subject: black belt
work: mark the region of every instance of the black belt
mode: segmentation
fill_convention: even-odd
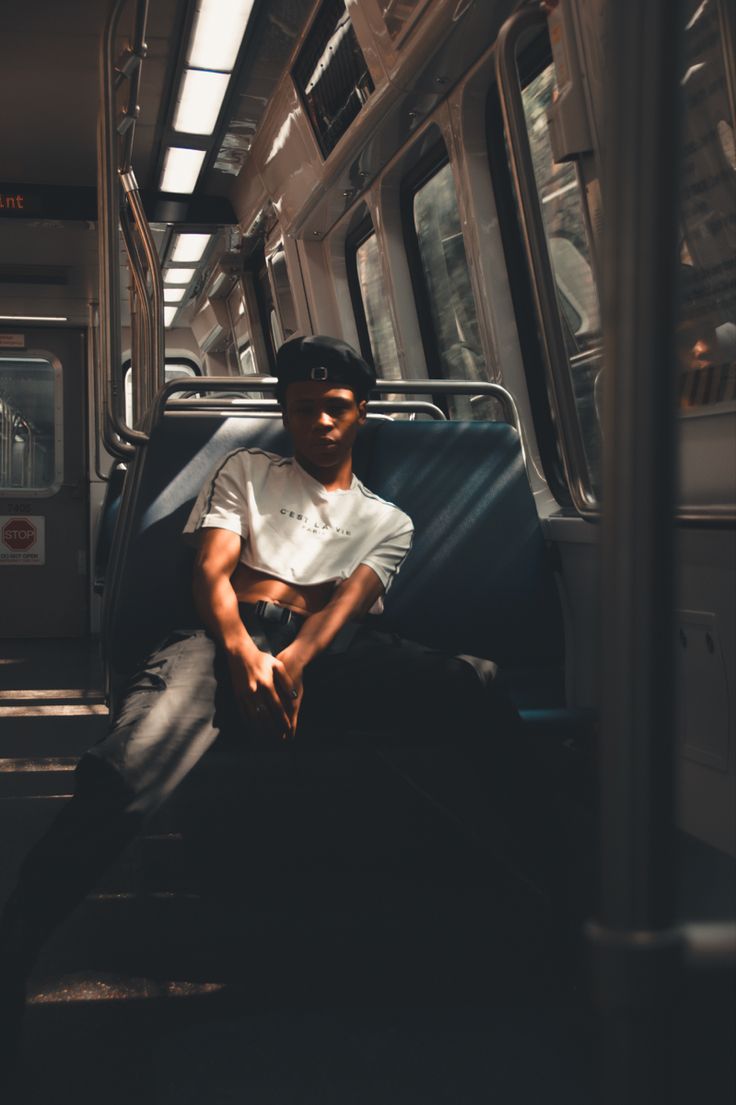
[[[306,620],[306,616],[298,613],[290,609],[268,601],[262,600],[255,603],[239,603],[240,608],[253,613],[265,621],[272,621],[284,625],[292,623],[301,625]]]

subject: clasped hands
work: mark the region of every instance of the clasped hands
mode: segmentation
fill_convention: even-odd
[[[294,653],[287,648],[275,656],[254,646],[248,649],[229,654],[228,661],[231,681],[238,709],[241,715],[259,735],[286,741],[292,739],[296,735],[297,722],[303,696],[303,666]]]

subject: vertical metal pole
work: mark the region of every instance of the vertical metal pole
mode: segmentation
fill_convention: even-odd
[[[673,929],[674,691],[674,590],[675,386],[674,324],[678,257],[676,227],[679,166],[681,4],[672,0],[641,0],[637,4],[608,3],[605,171],[604,300],[605,363],[602,594],[601,904],[598,922],[589,926],[595,981],[603,1029],[601,1101],[608,1105],[671,1105],[671,999],[679,977],[680,937]]]
[[[117,26],[126,0],[114,0],[102,36],[100,46],[100,116],[98,130],[98,241],[100,293],[99,313],[100,319],[100,353],[105,413],[105,443],[110,450],[120,456],[132,455],[135,444],[145,444],[148,435],[126,427],[120,415],[123,401],[120,356],[120,314],[119,227],[121,193],[120,189],[115,91],[115,68],[113,56]]]

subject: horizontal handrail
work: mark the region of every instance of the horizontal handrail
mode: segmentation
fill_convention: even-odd
[[[509,392],[500,385],[485,381],[443,380],[432,380],[424,378],[419,380],[400,380],[378,379],[372,392],[414,395],[440,395],[451,394],[488,395],[497,399],[501,404],[506,421],[514,427],[521,436],[521,425],[515,401]],[[160,419],[169,401],[179,391],[274,391],[278,382],[276,376],[255,376],[239,377],[198,377],[195,384],[193,377],[182,377],[169,381],[159,389],[151,411],[150,426],[155,425]],[[370,408],[376,410],[376,401],[371,401]]]
[[[730,922],[698,922],[686,923],[680,927],[683,938],[683,955],[685,966],[700,969],[736,968],[736,922]]]
[[[275,399],[260,399],[244,397],[232,397],[225,401],[197,394],[187,398],[169,400],[166,405],[166,411],[205,411],[212,410],[216,411],[231,410],[235,413],[239,411],[245,411],[281,414],[281,408]],[[447,420],[442,410],[434,404],[421,401],[383,400],[371,400],[368,405],[368,414],[399,413],[425,414],[434,420]]]

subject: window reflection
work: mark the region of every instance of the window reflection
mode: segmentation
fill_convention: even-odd
[[[690,3],[685,40],[686,53],[682,83],[684,93],[683,148],[680,218],[680,286],[681,298],[677,341],[680,377],[680,404],[684,410],[736,402],[736,156],[734,152],[734,119],[728,92],[725,56],[717,3]]]
[[[587,234],[582,198],[574,163],[553,161],[547,113],[557,94],[554,64],[549,64],[522,89],[522,97],[535,179],[541,210],[550,263],[555,282],[558,304],[591,485],[598,490],[600,484],[601,450],[600,407],[602,351],[599,303]]]
[[[356,262],[358,279],[375,369],[378,377],[389,379],[397,379],[401,376],[397,348],[390,313],[388,309],[376,234],[372,233],[356,250]]]
[[[414,223],[436,339],[441,369],[443,378],[488,381],[488,375],[482,351],[475,305],[472,292],[451,167],[447,163],[415,192],[413,205]],[[494,418],[495,402],[486,397],[473,401],[469,395],[448,397],[449,412],[453,418]]]

